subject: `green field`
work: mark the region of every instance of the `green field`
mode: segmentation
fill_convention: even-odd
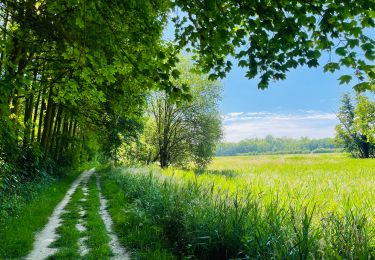
[[[193,171],[176,169],[160,170],[156,168],[125,168],[112,170],[110,174],[103,173],[105,195],[109,197],[116,229],[125,246],[133,249],[140,258],[157,257],[169,258],[190,257],[203,259],[254,258],[341,258],[370,258],[375,256],[374,224],[375,200],[375,160],[353,159],[343,154],[327,154],[323,155],[285,155],[217,157],[206,172],[198,173]]]
[[[343,154],[329,154],[313,155],[274,155],[219,157],[215,158],[207,171],[202,174],[197,175],[192,171],[170,169],[161,172],[162,174],[184,180],[184,182],[196,180],[203,186],[215,186],[216,191],[242,196],[250,193],[260,199],[263,203],[277,199],[284,204],[294,206],[306,206],[311,207],[316,205],[315,211],[322,214],[330,211],[341,212],[351,208],[375,213],[375,161],[371,159],[354,159]]]
[[[211,173],[226,174],[230,174],[233,178],[225,178],[223,181],[229,184],[232,190],[236,188],[250,190],[263,193],[265,197],[273,197],[278,194],[280,198],[293,204],[316,204],[319,209],[323,212],[333,210],[340,210],[348,206],[352,206],[358,208],[363,208],[371,212],[375,212],[375,161],[371,159],[354,159],[343,154],[331,154],[315,155],[310,155],[252,156],[221,157],[215,158],[210,168]],[[209,175],[211,179],[215,179],[215,183],[221,179],[216,176]]]

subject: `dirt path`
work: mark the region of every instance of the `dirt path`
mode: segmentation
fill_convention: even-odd
[[[76,191],[77,187],[81,185],[85,197],[87,194],[87,181],[96,171],[92,169],[91,170],[83,172],[72,184],[62,201],[57,205],[44,228],[40,232],[36,234],[32,251],[24,258],[28,260],[36,260],[45,259],[55,254],[60,250],[57,248],[53,248],[53,243],[58,239],[58,235],[56,231],[62,223],[61,216],[65,213],[65,209],[67,205]],[[131,259],[123,247],[119,244],[117,236],[112,232],[112,220],[106,208],[106,199],[102,196],[100,188],[99,178],[97,176],[97,186],[99,191],[100,209],[99,213],[102,218],[108,234],[110,241],[109,245],[113,254],[112,259]],[[77,220],[76,229],[80,232],[85,232],[85,227],[83,219],[82,219],[86,212],[80,207],[80,216]],[[80,255],[85,256],[90,249],[85,246],[86,237],[79,239],[78,245],[80,250]]]
[[[106,228],[108,234],[110,238],[110,242],[109,244],[112,251],[114,255],[113,259],[125,259],[123,260],[130,259],[130,258],[126,251],[125,250],[120,244],[118,240],[118,238],[114,233],[112,229],[112,224],[113,226],[112,220],[107,210],[107,200],[102,196],[100,184],[99,180],[99,176],[97,176],[96,181],[97,186],[99,191],[100,205],[100,214],[102,218]]]
[[[79,217],[80,217],[77,224],[76,225],[76,229],[81,233],[82,233],[86,232],[87,228],[86,227],[87,223],[85,222],[84,218],[86,214],[86,210],[84,209],[82,205],[80,205],[79,210]],[[86,242],[88,239],[88,237],[87,236],[83,236],[81,237],[80,237],[78,242],[80,254],[81,257],[85,256],[89,252],[89,248],[86,246]],[[81,201],[85,201],[87,200],[88,192],[87,183],[86,181],[82,189],[84,197]]]

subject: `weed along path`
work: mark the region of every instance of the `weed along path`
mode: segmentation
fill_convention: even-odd
[[[129,255],[120,244],[118,238],[112,230],[112,220],[107,210],[107,202],[101,193],[100,181],[94,169],[82,173],[72,184],[62,201],[56,206],[48,222],[40,232],[36,234],[32,251],[24,258],[28,260],[51,259],[81,258],[114,259],[130,259]]]

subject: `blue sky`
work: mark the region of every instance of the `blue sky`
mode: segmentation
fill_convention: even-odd
[[[235,66],[222,82],[224,87],[222,99],[220,106],[223,115],[224,135],[224,140],[235,142],[248,138],[263,137],[269,134],[280,137],[284,136],[297,138],[304,136],[313,138],[330,137],[334,136],[334,126],[338,123],[335,114],[339,108],[341,95],[345,92],[352,92],[351,85],[339,85],[337,78],[344,73],[324,73],[322,67],[311,69],[304,67],[298,68],[289,72],[286,80],[271,83],[268,89],[260,91],[257,87],[258,79],[248,80],[245,76],[245,70]],[[326,63],[322,57],[321,64]]]

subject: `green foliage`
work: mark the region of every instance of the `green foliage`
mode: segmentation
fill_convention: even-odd
[[[358,94],[356,100],[356,105],[353,104],[349,94],[344,94],[342,98],[342,105],[338,114],[340,124],[336,126],[336,141],[355,157],[365,158],[374,157],[375,153],[375,102],[369,100],[366,96]]]
[[[328,138],[318,139],[302,138],[298,139],[286,138],[276,138],[270,135],[263,139],[261,138],[250,139],[244,140],[237,143],[221,143],[218,147],[216,153],[217,156],[229,156],[245,154],[251,155],[262,154],[291,154],[306,153],[335,152],[339,151],[337,144],[335,144],[334,139]]]
[[[89,2],[64,0],[59,2],[47,1],[36,1],[18,2],[0,1],[0,58],[0,125],[0,168],[0,177],[16,175],[26,181],[43,172],[52,172],[37,163],[47,161],[54,165],[71,165],[97,159],[99,152],[105,157],[114,157],[114,151],[118,149],[119,135],[134,139],[141,128],[141,119],[145,102],[145,94],[151,89],[159,88],[171,92],[174,88],[171,79],[178,76],[178,71],[172,70],[177,60],[174,54],[174,49],[161,41],[162,32],[166,23],[169,1],[163,0],[139,3],[135,1],[127,2],[119,1],[111,2],[95,1]]]
[[[207,0],[196,3],[192,3],[182,0],[177,0],[172,3],[181,12],[175,12],[172,19],[176,27],[175,34],[175,39],[180,47],[191,45],[190,49],[194,52],[197,64],[206,72],[211,72],[212,79],[223,78],[231,69],[232,63],[227,61],[229,56],[235,57],[239,66],[247,69],[246,76],[250,79],[260,76],[258,87],[262,89],[267,88],[271,81],[285,79],[288,71],[299,66],[319,67],[319,57],[326,52],[332,57],[324,67],[325,71],[333,72],[343,67],[351,69],[360,82],[364,82],[360,88],[358,84],[353,87],[363,90],[370,89],[374,82],[374,68],[373,64],[375,43],[370,31],[375,27],[374,16],[375,2],[363,0],[339,2],[331,0],[327,1],[265,1]],[[339,81],[346,84],[350,79],[346,76]]]
[[[357,101],[357,106],[355,110],[356,117],[354,119],[354,124],[357,130],[365,136],[369,143],[371,143],[375,145],[375,102],[370,100],[364,96],[358,96]]]

